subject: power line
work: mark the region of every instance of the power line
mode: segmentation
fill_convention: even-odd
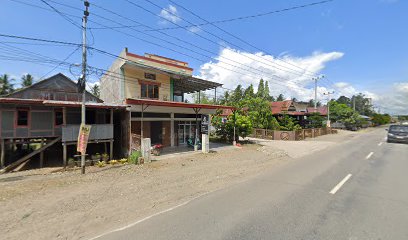
[[[59,67],[62,64],[60,63],[57,65],[41,77],[40,79],[42,79],[49,74]],[[76,49],[75,47],[75,50],[70,53],[67,57],[62,60],[62,62],[64,62],[68,60],[80,47],[79,45]]]
[[[80,10],[79,8],[73,7],[72,6],[56,2],[55,2],[51,0],[50,1],[55,3],[58,4],[75,9]],[[117,24],[122,24],[110,19],[97,15],[98,17],[115,22]],[[135,37],[134,35],[130,35],[130,34],[119,31],[118,32],[129,36]],[[248,70],[241,68],[243,67],[238,67],[234,65],[226,63],[227,64],[231,66],[239,68],[247,71]],[[190,55],[187,55],[178,51],[175,52],[194,58],[194,57]],[[138,39],[152,44],[152,43],[148,41],[143,39],[137,38]],[[200,53],[190,49],[187,49],[194,52],[198,54],[200,54]],[[197,60],[204,62],[205,62],[204,60],[195,58]],[[178,45],[176,46],[186,49],[185,47]],[[170,49],[165,47],[164,48],[174,51],[174,49]],[[209,56],[201,54],[202,55],[210,58]],[[175,44],[167,41],[169,43],[174,45]],[[101,26],[105,26],[106,28],[110,28],[103,25]],[[258,71],[260,70],[253,68],[254,69]],[[161,47],[164,47],[160,45],[158,45]],[[231,61],[234,61],[230,59],[228,59]],[[239,63],[235,61],[236,63],[241,64]],[[96,23],[99,25],[102,25],[100,24]],[[164,41],[166,40],[161,39]],[[250,71],[253,73],[255,72]],[[261,71],[261,72],[265,73],[262,71]],[[158,44],[153,44],[156,45]],[[260,76],[263,77],[265,76]],[[140,32],[139,30],[138,32]],[[179,40],[181,40],[180,38]],[[184,42],[186,42],[185,40]],[[196,47],[198,47],[197,45]],[[212,59],[214,59],[213,57]],[[217,60],[216,58],[215,60]]]
[[[168,41],[167,39],[159,38],[150,34],[146,34],[145,32],[135,29],[132,28],[130,29],[135,31],[153,38],[155,38],[167,43],[189,51],[205,57],[211,59],[220,61],[221,60],[215,58],[198,52],[190,48],[186,48],[185,46],[177,44],[173,42]],[[186,44],[190,45],[208,53],[212,54],[217,55],[217,53],[210,51],[192,43],[181,39],[177,37],[164,33],[160,32],[162,34],[163,34],[168,37],[171,37]],[[95,4],[92,5],[96,7],[104,10],[118,16],[139,24],[148,28],[152,28],[142,23],[141,23],[125,17],[122,15],[117,14],[117,13],[110,10],[102,7]],[[95,14],[94,15],[96,16],[113,22],[120,25],[124,25],[123,24],[108,18]],[[241,66],[242,65],[241,63],[234,60],[233,59],[222,56],[222,58],[240,65]],[[259,69],[249,66],[245,66],[245,67],[254,69],[255,71],[259,71],[263,73],[266,73],[265,72]],[[205,62],[205,60],[194,58],[199,61]],[[231,64],[227,63],[229,65],[234,66],[236,66]],[[99,25],[104,25],[94,22]],[[127,33],[121,32],[122,34],[126,34]],[[190,57],[192,56],[190,55],[186,55]],[[225,63],[227,62],[223,61],[221,61]],[[242,67],[237,67],[241,68],[242,70]],[[146,43],[146,40],[142,40],[145,41]]]
[[[54,11],[64,18],[66,20],[72,24],[73,25],[80,29],[81,29],[83,28],[79,25],[66,15],[61,12],[50,4],[44,0],[39,0],[42,2],[52,9]]]
[[[150,10],[138,4],[132,2],[128,0],[124,0],[126,1],[132,5],[133,5],[155,16],[157,16],[166,21],[177,26],[183,27],[182,26],[159,15],[158,15]],[[219,43],[207,37],[201,35],[196,32],[195,32],[188,28],[184,28],[184,29],[201,38],[217,46],[222,46],[220,47],[228,48],[228,46]],[[261,63],[277,69],[285,72],[289,72],[288,71],[270,64],[264,63],[266,62],[261,62],[258,60],[254,58],[244,54],[239,53],[240,55],[253,61],[259,62]],[[237,50],[241,48],[235,44],[228,41],[212,33],[205,30],[206,29],[201,29],[201,30],[210,35],[237,48]],[[174,14],[174,13],[170,12],[153,2],[149,0],[144,0],[147,2],[157,7],[158,8],[163,10],[177,17],[186,22],[191,23],[190,21],[186,20],[181,17]],[[275,65],[277,63],[271,62]],[[299,75],[299,73],[296,74]]]
[[[75,43],[69,42],[60,41],[56,40],[52,40],[37,38],[30,37],[20,36],[5,34],[0,33],[0,37],[12,38],[19,39],[35,41],[45,42],[52,43],[56,43],[66,45],[78,46],[82,46],[82,44]]]
[[[60,43],[69,45],[82,46],[81,44],[77,44],[68,42],[65,42],[53,40],[48,40],[44,39],[27,37],[11,35],[0,34],[0,36],[11,38],[15,38],[28,40],[45,42]],[[133,62],[140,65],[140,63],[135,62],[111,53],[107,52],[106,51],[91,47],[88,47],[88,48],[111,56],[112,57],[118,58],[122,58],[122,60]],[[286,87],[293,87],[302,89],[296,86],[291,86],[285,85],[278,81],[274,79],[267,76],[263,76],[257,75],[265,79],[270,79],[270,82],[275,82],[276,85],[280,85]],[[254,75],[252,75],[245,73],[238,72],[232,69],[226,68],[221,66],[217,66],[219,67],[230,71],[233,72],[247,76],[254,77]]]
[[[260,48],[229,32],[213,23],[212,23],[205,19],[201,17],[192,11],[181,5],[171,0],[168,1],[170,2],[179,7],[180,7],[191,14],[204,21],[207,23],[223,32],[232,37],[259,51],[264,52],[272,56],[273,55],[264,50]],[[277,58],[275,58],[287,64],[298,68],[304,71],[305,72],[309,72],[311,71],[309,71],[298,66],[282,60],[283,59]],[[313,75],[316,73],[312,72],[311,72]]]
[[[198,27],[213,24],[223,23],[247,19],[260,17],[273,14],[289,11],[319,5],[334,1],[335,0],[326,0],[324,1],[314,2],[307,4],[291,7],[262,13],[246,16],[237,17],[228,19],[214,21],[212,22],[208,22],[197,24],[193,24],[184,26],[172,27],[162,28],[158,29],[148,30],[146,31],[152,31],[167,30],[183,28]]]

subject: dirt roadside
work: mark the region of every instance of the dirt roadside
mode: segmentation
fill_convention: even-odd
[[[245,180],[266,170],[289,161],[293,157],[298,157],[309,153],[312,145],[316,151],[358,135],[360,133],[346,134],[331,135],[328,140],[295,142],[263,143],[264,147],[253,143],[237,149],[227,149],[216,153],[187,155],[163,160],[143,165],[129,165],[107,168],[88,167],[88,173],[84,177],[77,171],[50,173],[50,169],[43,169],[0,175],[0,219],[1,239],[59,239],[87,239],[105,232],[122,227],[150,215],[161,211],[208,192],[217,190]],[[303,145],[308,147],[298,148]]]

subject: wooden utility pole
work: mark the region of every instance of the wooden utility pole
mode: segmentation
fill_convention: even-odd
[[[86,30],[87,18],[89,15],[88,8],[90,3],[86,0],[84,2],[85,9],[82,24],[82,77],[82,82],[83,86],[82,93],[81,117],[81,125],[85,125],[86,123],[86,109],[85,105],[86,101],[86,90],[85,86],[86,82],[87,57],[86,36]],[[85,162],[86,152],[82,152],[84,153],[81,153],[81,173],[85,175]]]

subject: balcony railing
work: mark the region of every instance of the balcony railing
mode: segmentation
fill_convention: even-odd
[[[88,140],[102,140],[113,139],[113,124],[92,124],[91,127],[90,135]],[[63,127],[62,128],[62,142],[70,142],[77,141],[80,125],[67,125]]]

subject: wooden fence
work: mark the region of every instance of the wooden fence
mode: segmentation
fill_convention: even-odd
[[[314,129],[304,129],[296,131],[282,131],[278,130],[260,129],[253,129],[253,130],[252,134],[248,136],[250,137],[259,138],[273,140],[296,141],[303,140],[307,138],[312,138],[324,135],[331,134],[336,134],[337,130],[330,128],[316,128]]]

